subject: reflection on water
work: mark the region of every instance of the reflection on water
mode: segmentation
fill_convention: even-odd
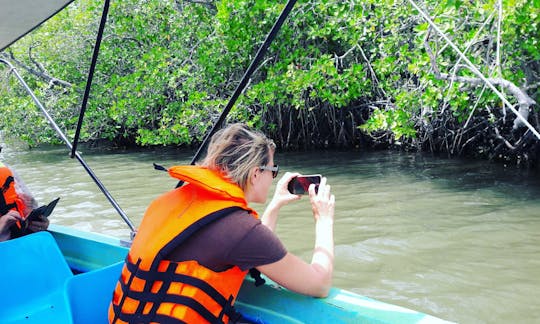
[[[305,174],[320,173],[327,177],[338,202],[335,230],[336,254],[334,285],[373,298],[414,309],[462,323],[531,323],[540,317],[540,203],[537,198],[540,193],[539,175],[515,170],[507,170],[484,161],[465,161],[439,159],[417,154],[338,152],[318,153],[277,153],[275,160],[284,171],[298,171]],[[61,147],[26,151],[4,150],[1,157],[17,169],[40,202],[45,203],[59,196],[63,197],[51,218],[51,222],[125,238],[129,237],[129,230],[76,160],[69,159],[67,149]],[[176,185],[176,181],[163,172],[153,170],[152,162],[169,166],[190,161],[194,153],[165,150],[130,152],[98,152],[84,149],[85,159],[134,223],[138,224],[146,207],[153,198]],[[277,231],[287,247],[309,261],[313,245],[314,226],[308,200],[304,198],[300,202],[283,208]],[[254,206],[261,212],[265,206]]]

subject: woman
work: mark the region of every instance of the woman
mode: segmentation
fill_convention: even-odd
[[[275,228],[280,208],[301,197],[288,192],[287,185],[298,173],[286,173],[278,183],[274,196],[260,220],[248,203],[265,203],[273,179],[277,176],[278,168],[274,163],[275,144],[263,135],[241,124],[233,124],[215,134],[210,142],[207,155],[201,166],[179,166],[169,169],[170,175],[188,183],[157,198],[148,208],[132,245],[114,293],[109,312],[109,320],[114,323],[175,322],[197,323],[206,322],[234,322],[240,318],[232,307],[248,269],[255,268],[276,282],[292,291],[318,297],[326,296],[331,286],[334,253],[333,232],[334,203],[335,199],[323,177],[316,194],[313,184],[308,190],[316,225],[316,238],[312,261],[308,263],[287,251],[273,232]]]

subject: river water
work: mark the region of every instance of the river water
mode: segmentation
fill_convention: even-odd
[[[379,300],[425,312],[445,319],[462,323],[531,323],[540,320],[540,179],[537,173],[504,168],[485,161],[449,160],[418,154],[383,152],[343,152],[279,153],[274,158],[283,171],[297,171],[304,174],[321,173],[328,178],[337,201],[335,226],[336,258],[334,285]],[[66,147],[51,147],[28,150],[5,146],[0,158],[15,168],[39,201],[44,204],[57,197],[62,197],[50,220],[54,223],[124,238],[129,238],[129,229],[76,160],[69,158]],[[153,169],[152,162],[168,166],[189,162],[194,152],[161,149],[134,151],[99,151],[84,148],[83,157],[132,221],[138,226],[147,204],[159,194],[174,187],[177,182],[165,173]],[[314,241],[314,224],[307,198],[283,208],[276,231],[288,249],[309,261]],[[254,205],[262,213],[264,205]]]

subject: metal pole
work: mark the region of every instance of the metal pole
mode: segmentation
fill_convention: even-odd
[[[297,0],[289,0],[271,29],[263,43],[258,50],[255,57],[241,79],[234,92],[223,111],[218,120],[210,131],[206,136],[191,162],[192,166],[199,159],[207,144],[214,133],[219,129],[245,87],[260,61],[275,38],[282,25],[288,16],[295,4]],[[181,186],[184,182],[178,182],[177,187]]]
[[[110,0],[106,0],[104,4],[101,20],[97,35],[92,58],[91,64],[88,75],[84,94],[76,130],[74,137],[73,143],[73,147],[71,150],[71,159],[75,156],[81,129],[84,117],[91,88],[95,67],[97,63],[97,59],[99,55],[100,46],[107,18],[109,7]]]
[[[53,128],[65,143],[70,150],[74,149],[69,140],[58,126],[42,104],[17,71],[15,67],[9,62],[0,58],[0,63],[6,64],[11,70],[34,101],[35,103],[40,109]],[[131,229],[132,235],[136,230],[132,222],[114,199],[92,170],[77,151],[74,155],[102,192]]]

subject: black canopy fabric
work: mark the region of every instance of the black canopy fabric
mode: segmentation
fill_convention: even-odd
[[[0,0],[0,51],[2,51],[14,42],[28,33],[61,10],[74,0]]]

